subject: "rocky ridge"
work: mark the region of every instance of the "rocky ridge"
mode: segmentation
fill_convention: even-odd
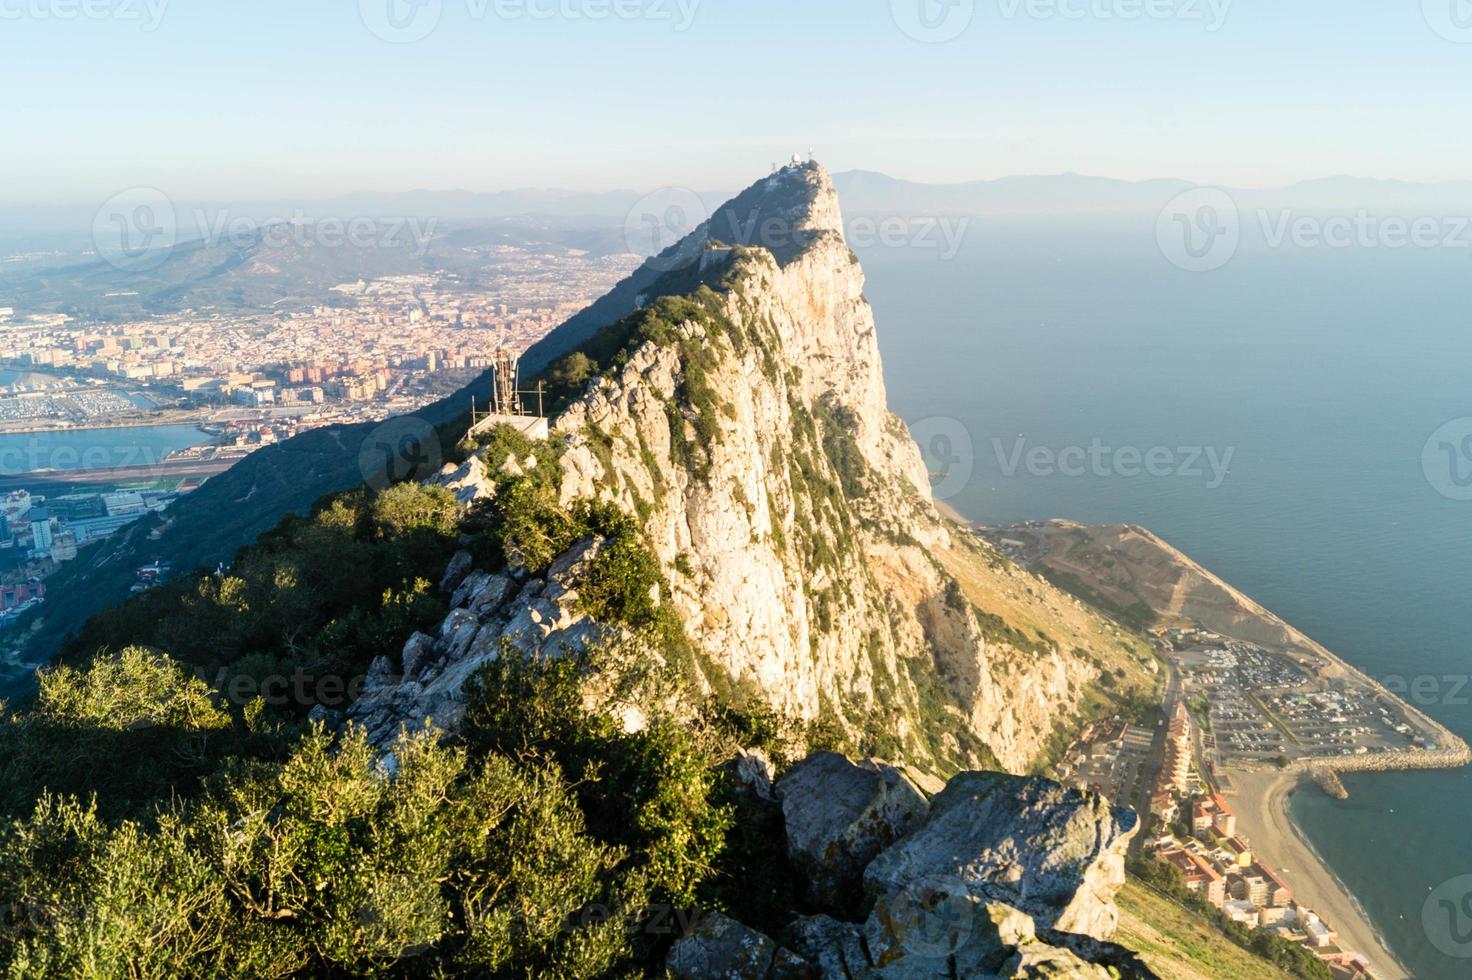
[[[779,938],[769,937],[721,914],[706,915],[670,951],[666,967],[677,980],[792,978],[999,978],[1050,977],[1105,980],[1124,968],[1132,977],[1152,976],[1132,955],[1109,944],[1117,919],[1113,896],[1124,883],[1124,852],[1138,825],[1132,811],[1112,808],[1095,794],[1067,790],[1050,782],[991,773],[962,773],[930,800],[893,768],[869,759],[856,764],[834,754],[817,754],[794,767],[776,786],[785,818],[788,855],[808,883],[811,914],[794,919]]]
[[[1154,661],[1118,629],[1035,576],[1020,571],[969,535],[956,535],[930,502],[926,467],[905,426],[887,408],[874,318],[863,293],[863,273],[843,238],[837,199],[826,171],[804,164],[760,181],[658,260],[665,273],[634,316],[582,339],[599,360],[597,374],[551,418],[552,442],[538,452],[556,460],[561,505],[600,501],[634,517],[664,577],[657,601],[674,612],[698,662],[697,688],[763,701],[786,718],[838,727],[864,748],[933,775],[994,765],[1016,773],[1031,768],[1078,719],[1106,671],[1140,688],[1153,685]],[[528,656],[583,651],[617,625],[592,622],[579,600],[580,578],[600,542],[584,540],[545,569],[475,567],[470,556],[457,556],[449,583],[453,610],[436,635],[411,638],[399,662],[380,662],[353,716],[385,743],[401,725],[454,725],[465,680],[509,646]],[[537,460],[494,459],[482,448],[435,478],[468,507],[494,497],[503,482]]]

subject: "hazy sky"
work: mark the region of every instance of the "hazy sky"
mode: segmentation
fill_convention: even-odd
[[[930,182],[1069,171],[1127,178],[1166,177],[1264,186],[1337,173],[1425,180],[1472,177],[1472,7],[1470,0],[0,0],[0,80],[5,96],[0,202],[50,203],[95,201],[140,184],[180,197],[236,198],[405,189],[737,187],[764,171],[772,160],[811,147],[833,169],[864,168]]]

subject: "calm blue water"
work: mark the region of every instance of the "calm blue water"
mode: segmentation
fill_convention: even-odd
[[[954,505],[979,521],[1008,522],[1056,517],[1146,525],[1371,674],[1391,681],[1420,679],[1418,705],[1472,741],[1472,654],[1468,640],[1472,505],[1438,493],[1422,464],[1427,441],[1443,424],[1472,414],[1472,251],[1277,251],[1249,244],[1225,270],[1194,275],[1175,269],[1155,250],[1153,224],[1113,221],[972,226],[958,257],[943,262],[934,250],[878,248],[861,251],[878,320],[892,404],[950,464]],[[1294,810],[1313,843],[1355,892],[1401,957],[1420,977],[1459,980],[1472,972],[1472,947],[1472,882],[1430,891],[1472,870],[1472,771],[1351,777],[1348,803],[1300,792]],[[1049,465],[1067,447],[1157,449],[1155,475],[1134,475],[1139,459],[1105,454],[1072,477]],[[1209,466],[1178,476],[1194,447],[1232,455],[1226,480],[1213,489]],[[1039,463],[1010,466],[1020,438]],[[1449,456],[1436,479],[1449,487]]]
[[[212,443],[215,438],[190,425],[168,425],[162,426],[0,435],[0,476],[11,476],[39,469],[69,470],[150,465],[159,461],[175,450]]]

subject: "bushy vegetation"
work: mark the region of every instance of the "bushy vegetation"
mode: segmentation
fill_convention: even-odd
[[[0,969],[17,976],[597,976],[649,974],[697,911],[726,909],[773,928],[792,914],[795,890],[781,848],[781,814],[741,789],[723,762],[749,737],[777,737],[778,723],[718,701],[674,717],[659,696],[643,704],[648,724],[630,733],[609,713],[630,662],[660,676],[642,690],[685,691],[693,656],[669,604],[669,586],[635,522],[612,505],[559,502],[557,448],[500,428],[480,445],[497,487],[492,498],[465,512],[443,491],[407,483],[377,494],[361,490],[324,499],[307,518],[289,518],[224,569],[199,571],[90,622],[64,665],[43,674],[34,703],[6,713],[0,740],[0,907],[11,910],[12,933],[0,947]],[[455,549],[468,546],[481,567],[511,566],[535,573],[584,540],[597,542],[580,577],[579,601],[595,620],[624,627],[621,640],[583,659],[544,663],[504,656],[470,684],[466,720],[453,742],[407,736],[385,757],[352,728],[338,734],[305,721],[316,687],[277,704],[233,682],[284,671],[360,675],[375,657],[395,654],[411,631],[436,625],[446,606],[434,586]],[[590,679],[611,677],[604,708],[589,701]]]
[[[624,849],[591,833],[574,794],[554,762],[490,754],[475,758],[425,735],[398,743],[391,777],[360,736],[334,739],[318,728],[304,735],[284,762],[246,765],[214,780],[200,799],[161,808],[147,821],[107,824],[90,804],[74,798],[44,797],[29,819],[9,825],[0,836],[0,900],[29,911],[22,929],[0,952],[10,974],[20,976],[268,976],[344,974],[371,976],[499,975],[600,977],[636,960],[635,936],[626,924],[641,915],[654,875]],[[689,888],[677,864],[664,876],[677,887]],[[678,849],[672,844],[651,856],[662,858]]]
[[[293,515],[240,554],[229,568],[190,574],[91,619],[65,652],[67,661],[84,661],[100,648],[139,646],[162,650],[235,694],[240,704],[261,692],[269,679],[301,672],[311,678],[345,679],[362,675],[375,656],[400,648],[410,633],[440,620],[447,609],[433,588],[458,544],[459,508],[452,495],[440,488],[403,483],[377,494],[362,489],[327,497],[305,518]],[[341,702],[347,695],[341,686],[323,697]],[[317,701],[310,697],[295,704],[302,715]]]
[[[16,976],[608,976],[652,970],[697,910],[727,909],[760,924],[792,915],[794,888],[782,851],[780,815],[741,790],[722,762],[742,740],[778,723],[717,709],[679,724],[657,713],[643,730],[627,733],[608,712],[586,702],[586,679],[603,668],[592,659],[541,663],[503,657],[472,682],[466,720],[453,744],[441,744],[437,733],[403,738],[383,757],[355,729],[336,736],[320,727],[269,722],[263,701],[234,709],[165,655],[134,649],[100,657],[87,669],[60,668],[45,675],[35,708],[11,719],[10,730],[34,735],[7,754],[12,778],[21,757],[34,767],[25,777],[44,790],[0,827],[0,906],[13,910],[11,941],[0,945],[0,968]]]
[[[227,759],[243,754],[266,758],[274,753],[271,737],[261,722],[259,706],[252,708],[248,724],[245,712],[228,713],[208,686],[176,663],[141,649],[133,648],[100,657],[85,671],[64,667],[42,674],[38,695],[29,710],[9,714],[0,724],[0,818],[26,816],[47,792],[94,797],[97,810],[104,817],[131,816],[171,793],[190,794]]]

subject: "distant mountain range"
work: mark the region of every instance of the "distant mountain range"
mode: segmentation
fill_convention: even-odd
[[[1156,212],[1177,195],[1201,185],[1176,179],[1129,181],[1073,174],[1010,177],[953,184],[929,184],[897,179],[875,172],[851,171],[834,176],[846,213],[896,213],[1043,214]],[[1472,208],[1472,180],[1427,184],[1338,176],[1302,182],[1279,189],[1224,188],[1241,207],[1293,208],[1316,211],[1334,211]]]
[[[873,171],[853,170],[832,175],[846,214],[962,213],[979,214],[1073,214],[1156,211],[1177,194],[1203,185],[1173,178],[1133,181],[1076,174],[1016,176],[956,183],[928,183],[901,179]],[[620,228],[647,194],[628,189],[592,192],[551,189],[525,189],[491,192],[418,190],[396,193],[358,192],[324,200],[287,200],[226,203],[175,202],[182,223],[200,213],[245,217],[255,221],[291,220],[300,210],[307,220],[420,217],[451,225],[527,217],[586,227]],[[1224,187],[1242,207],[1286,207],[1331,211],[1472,209],[1472,180],[1426,183],[1333,175],[1272,189]],[[87,207],[0,205],[0,254],[34,237],[88,236],[95,213]],[[733,195],[724,189],[693,192],[713,210]]]
[[[352,305],[353,301],[332,290],[339,284],[382,277],[435,272],[452,272],[468,283],[497,274],[487,263],[487,250],[500,246],[576,249],[600,256],[627,251],[621,233],[610,221],[552,218],[491,218],[454,223],[410,217],[412,224],[378,220],[362,240],[345,240],[330,247],[319,245],[310,225],[273,224],[255,227],[243,235],[224,234],[205,240],[180,234],[181,241],[135,268],[110,264],[86,241],[29,260],[0,263],[0,304],[25,312],[61,312],[87,320],[116,321],[189,309],[237,312],[274,308],[293,309],[319,305]],[[315,217],[336,213],[314,208]]]

